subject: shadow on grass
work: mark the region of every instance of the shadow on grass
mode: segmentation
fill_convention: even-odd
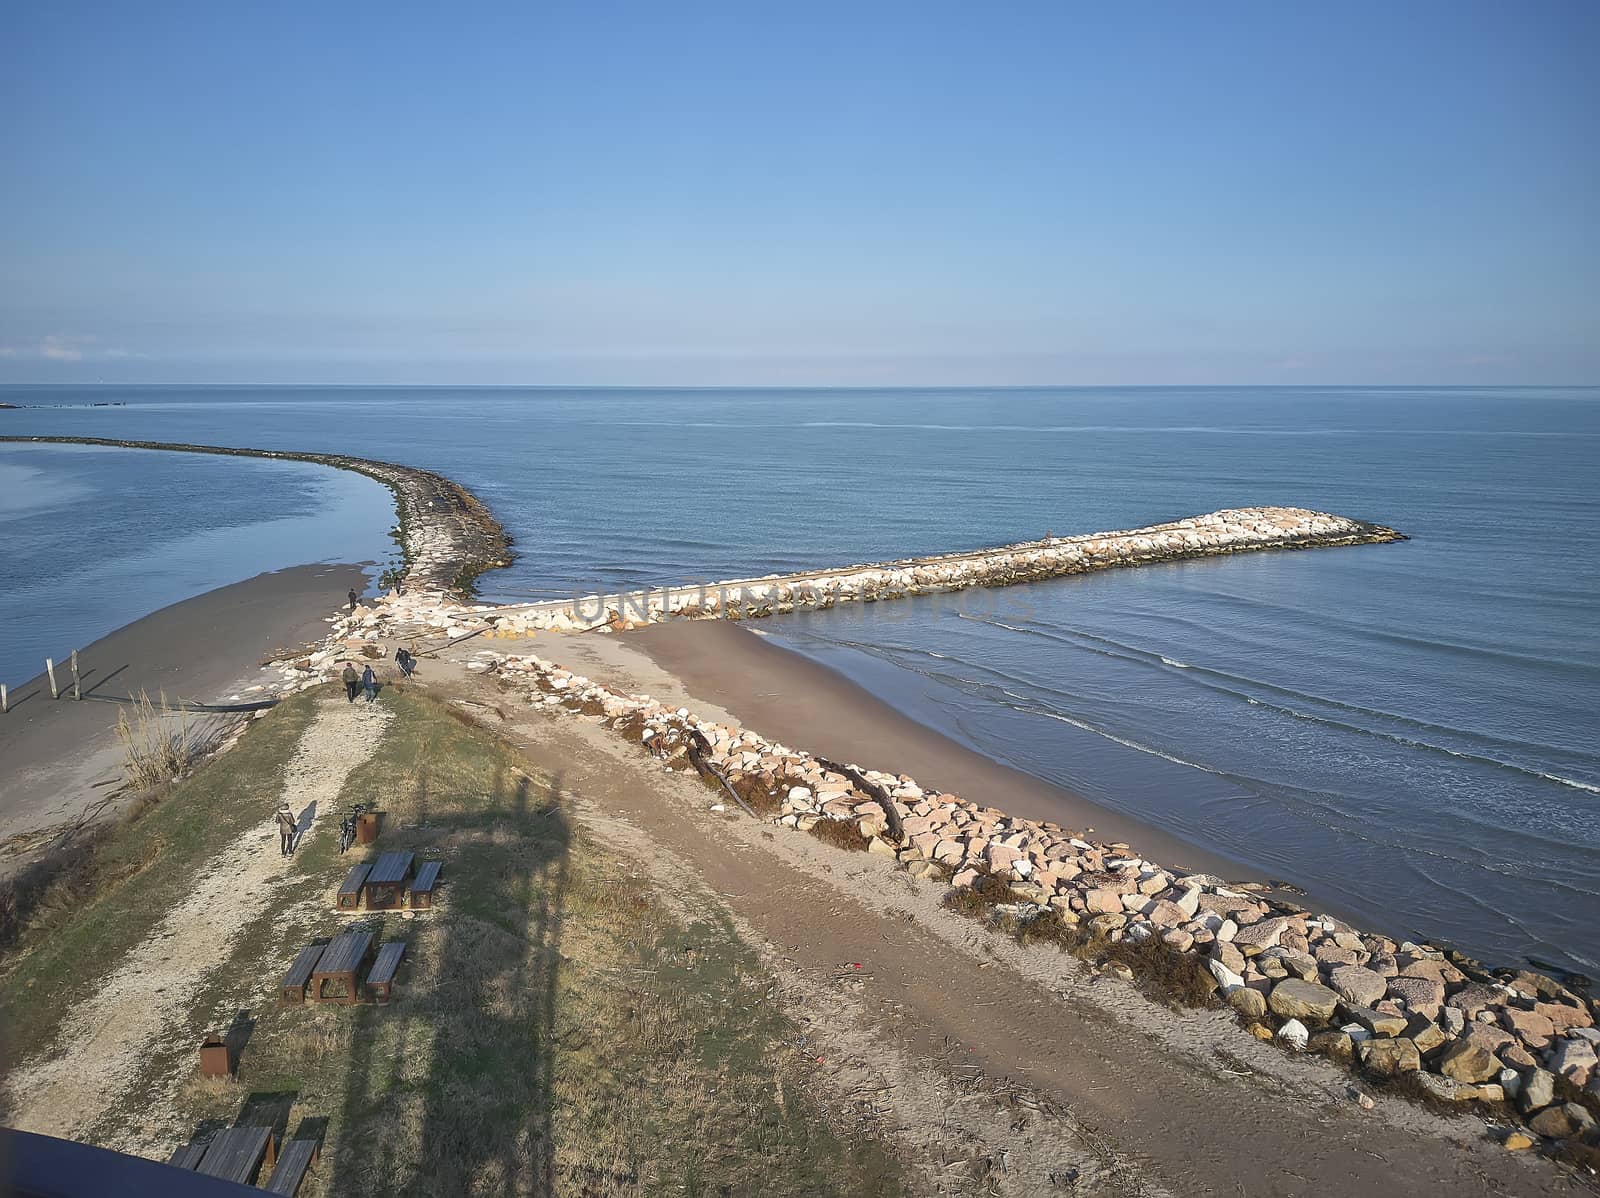
[[[425,995],[398,984],[391,1006],[357,1008],[342,1105],[348,1124],[338,1139],[329,1192],[432,1195],[478,1192],[486,1185],[499,1194],[549,1194],[555,1189],[551,1092],[556,994],[571,835],[556,783],[541,791],[521,772],[497,768],[492,793],[473,811],[440,813],[423,770],[413,781],[406,814],[429,844],[450,843],[455,848],[446,869],[448,917],[430,925],[440,938],[430,949],[434,979]],[[377,1127],[373,1120],[403,1120],[404,1127]]]

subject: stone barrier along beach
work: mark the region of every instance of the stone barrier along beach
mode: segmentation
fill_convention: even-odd
[[[431,593],[434,602],[443,602],[447,596],[467,597],[475,579],[484,571],[510,564],[510,537],[476,496],[444,476],[422,469],[344,455],[98,438],[6,435],[0,442],[50,444],[69,444],[221,455],[307,462],[360,473],[388,487],[395,499],[404,567],[402,582],[405,591]]]
[[[501,607],[490,617],[501,631],[579,630],[604,624],[643,624],[671,618],[753,618],[805,608],[1027,582],[1092,571],[1251,551],[1381,543],[1407,539],[1394,529],[1325,513],[1285,507],[1256,507],[1226,510],[1144,528],[1038,540],[961,553],[849,566],[819,571],[669,587]]]
[[[759,801],[770,823],[804,832],[830,819],[848,825],[872,853],[896,859],[916,876],[986,893],[987,910],[1019,920],[1053,919],[1093,942],[1158,946],[1207,970],[1218,992],[1257,1036],[1399,1080],[1434,1100],[1520,1115],[1530,1130],[1550,1139],[1600,1138],[1594,1115],[1600,1108],[1600,1003],[1530,970],[1491,970],[1457,952],[1366,932],[1267,895],[1264,887],[1161,866],[1124,843],[1103,843],[1051,822],[1017,818],[957,795],[926,790],[912,778],[830,762],[738,727],[724,726],[640,695],[625,694],[540,658],[482,651],[467,668],[493,674],[533,704],[604,722],[654,756],[683,768],[695,752],[712,764],[741,804]],[[1507,1147],[1530,1147],[1512,1136]]]

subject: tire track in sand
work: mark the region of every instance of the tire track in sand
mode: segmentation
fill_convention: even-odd
[[[290,861],[276,853],[275,810],[268,809],[262,821],[250,827],[205,865],[187,896],[161,919],[138,945],[71,1010],[51,1049],[14,1072],[7,1086],[14,1128],[68,1138],[92,1125],[136,1085],[154,1047],[169,1028],[182,1024],[209,976],[226,963],[230,947],[248,923],[274,906],[274,893],[284,882]],[[323,701],[286,765],[280,797],[299,813],[315,802],[314,816],[302,836],[312,836],[322,817],[331,811],[348,777],[374,753],[392,717],[387,707],[349,704],[341,698]]]

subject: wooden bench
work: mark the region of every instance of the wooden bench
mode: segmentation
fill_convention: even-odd
[[[280,983],[279,1005],[298,1005],[304,1001],[306,988],[313,969],[321,957],[326,947],[326,943],[314,943],[301,949]]]
[[[309,999],[313,1002],[337,1002],[348,1005],[360,1002],[360,995],[357,974],[370,954],[373,940],[371,933],[351,931],[340,934],[326,946],[311,973]],[[343,992],[329,996],[324,991],[328,982],[343,987]]]
[[[189,1170],[197,1169],[206,1152],[210,1145],[207,1141],[195,1140],[176,1149],[169,1158],[168,1164],[178,1168]]]
[[[410,875],[414,856],[412,852],[396,851],[383,854],[373,865],[365,880],[364,889],[365,907],[370,910],[398,909],[403,903],[407,880]]]
[[[345,910],[354,910],[359,908],[363,886],[372,868],[372,863],[361,863],[352,867],[340,885],[336,901],[337,908]]]
[[[272,1129],[264,1126],[243,1126],[225,1129],[213,1139],[196,1171],[204,1175],[232,1181],[244,1185],[252,1185],[263,1163],[271,1163]]]
[[[377,1004],[382,1005],[389,1003],[395,973],[403,957],[406,945],[402,940],[383,944],[380,948],[374,965],[367,978],[366,983],[369,995]]]
[[[410,887],[410,908],[431,908],[434,892],[437,888],[442,865],[441,861],[431,861],[424,864],[418,872]]]
[[[264,1188],[267,1192],[292,1198],[296,1195],[307,1171],[316,1160],[318,1145],[315,1140],[297,1139],[286,1143],[279,1154],[277,1162]]]

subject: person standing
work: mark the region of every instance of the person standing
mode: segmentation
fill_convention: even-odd
[[[347,702],[353,703],[361,686],[361,677],[357,673],[352,663],[347,662],[343,670],[342,677],[347,693]]]
[[[365,668],[361,676],[361,684],[365,690],[366,700],[369,704],[375,701],[377,690],[377,678],[370,663]]]
[[[349,606],[352,611],[358,606],[359,596],[355,589],[351,588],[348,592],[348,598]]]
[[[287,803],[281,803],[276,815],[276,822],[280,836],[280,854],[286,857],[292,855],[297,827],[297,822],[292,810]]]

